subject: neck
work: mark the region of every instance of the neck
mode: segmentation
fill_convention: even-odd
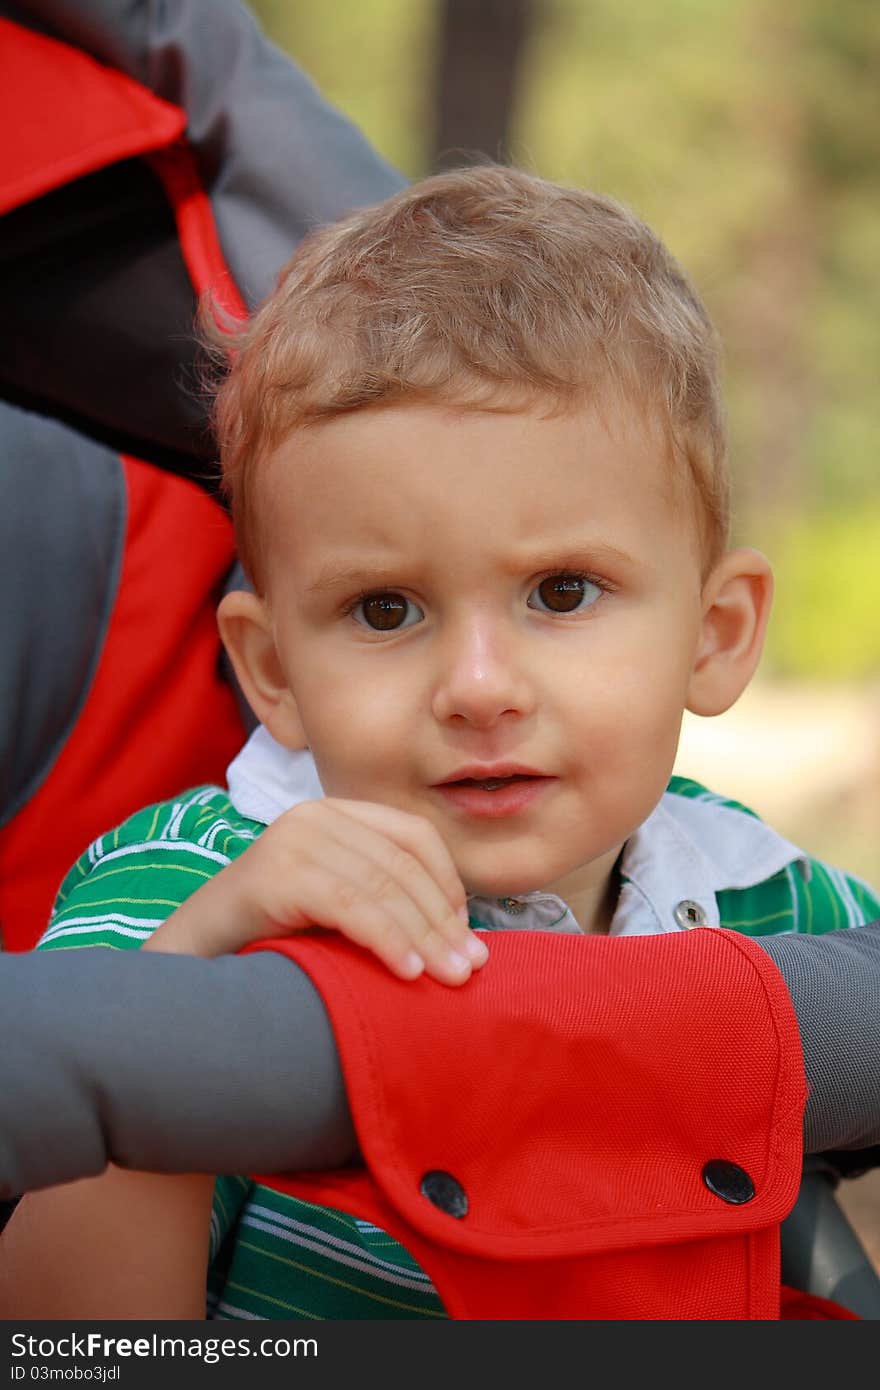
[[[620,885],[618,863],[623,846],[617,846],[600,859],[578,867],[548,886],[547,890],[559,897],[568,905],[578,924],[586,934],[605,934],[609,932],[617,902]]]

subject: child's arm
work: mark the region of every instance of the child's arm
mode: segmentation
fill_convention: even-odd
[[[19,1320],[54,1319],[205,1319],[209,1226],[214,1178],[201,1175],[166,1177],[109,1168],[104,1175],[28,1196],[18,1204],[0,1239],[0,1318]]]
[[[487,946],[468,927],[465,891],[446,846],[433,826],[425,819],[376,803],[326,799],[300,804],[276,820],[242,854],[185,901],[152,936],[142,949],[205,956],[233,953],[254,940],[317,926],[335,929],[374,953],[396,974],[409,980],[425,971],[441,982],[458,985],[488,958]]]

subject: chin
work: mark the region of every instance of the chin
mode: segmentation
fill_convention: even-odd
[[[490,873],[478,873],[468,874],[465,870],[460,870],[463,882],[469,895],[491,898],[515,897],[541,890],[555,880],[552,870],[541,873],[524,874],[521,861],[514,870],[512,866],[510,873],[505,874],[496,870]]]

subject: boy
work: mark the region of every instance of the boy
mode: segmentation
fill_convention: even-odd
[[[751,549],[728,550],[725,436],[713,331],[699,300],[668,252],[636,218],[613,203],[510,170],[486,168],[436,177],[313,235],[241,337],[217,407],[224,468],[242,555],[257,592],[229,594],[219,608],[222,637],[262,727],[230,769],[230,796],[210,787],[141,814],[98,842],[66,879],[45,945],[149,943],[150,948],[219,955],[257,937],[312,925],[335,928],[374,950],[397,974],[460,982],[486,959],[485,941],[467,926],[641,935],[701,925],[814,932],[868,921],[880,905],[863,885],[813,861],[742,809],[676,779],[667,793],[684,708],[716,715],[736,701],[757,667],[773,588],[768,561]],[[96,1182],[25,1200],[9,1227],[21,1282],[43,1317],[202,1317],[210,1180],[166,1179],[114,1172]],[[443,1316],[441,1305],[413,1260],[374,1228],[233,1179],[219,1182],[210,1297],[215,1316]],[[72,1260],[79,1271],[74,1291],[63,1273]]]

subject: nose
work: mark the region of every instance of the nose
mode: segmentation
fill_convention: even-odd
[[[480,729],[490,729],[502,720],[531,713],[535,704],[534,689],[525,654],[521,651],[514,635],[503,631],[501,625],[482,615],[469,617],[451,626],[439,648],[439,667],[432,704],[434,716],[439,722],[460,721]]]

